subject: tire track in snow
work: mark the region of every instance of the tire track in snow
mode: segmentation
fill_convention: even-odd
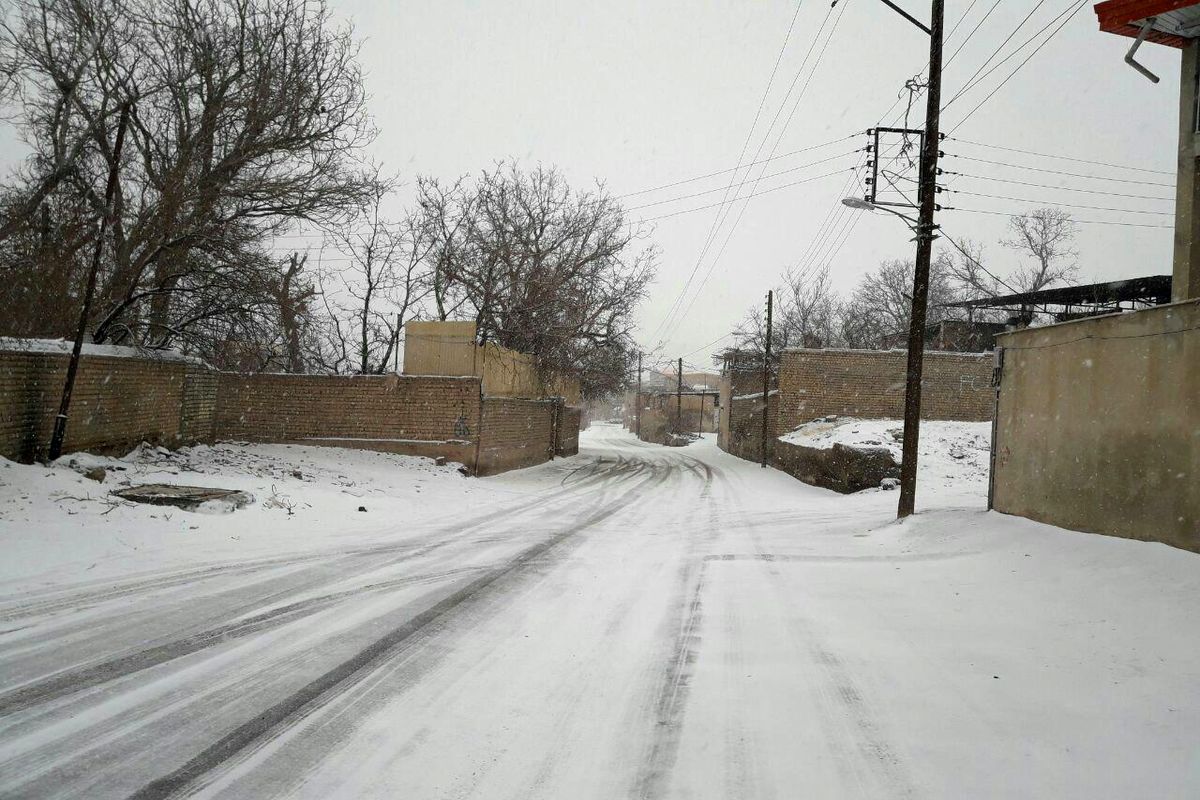
[[[853,677],[852,671],[836,653],[831,650],[815,627],[798,614],[788,615],[786,623],[792,634],[790,641],[800,644],[810,663],[817,666],[823,677],[812,688],[820,700],[818,710],[828,735],[829,749],[844,779],[854,785],[855,797],[914,797],[915,789],[905,764],[895,753],[877,722],[871,707]],[[921,561],[954,558],[959,554],[937,554],[906,556],[805,556],[764,552],[756,532],[759,523],[751,519],[735,492],[730,497],[731,506],[745,520],[744,528],[755,552],[749,555],[735,554],[715,554],[705,559],[707,564],[728,561],[755,561],[763,563],[781,605],[786,606],[788,602],[787,587],[777,564],[791,562],[819,563],[824,562],[843,563],[903,560]]]
[[[102,662],[59,672],[46,679],[22,686],[0,695],[0,718],[23,710],[98,686],[200,651],[212,646],[226,643],[310,616],[345,599],[419,583],[429,583],[465,573],[480,571],[480,566],[398,578],[303,600],[256,614],[159,645]]]
[[[424,611],[419,613],[300,689],[236,728],[170,773],[147,784],[130,796],[132,800],[156,800],[179,796],[198,787],[210,773],[273,737],[326,704],[392,657],[412,638],[434,623],[438,623],[464,605],[479,598],[503,579],[515,577],[557,546],[624,509],[628,498],[619,498],[574,525],[523,551],[506,564],[475,579]]]
[[[361,722],[375,713],[379,703],[395,701],[411,688],[425,685],[443,671],[445,657],[453,657],[455,638],[471,636],[475,629],[489,624],[492,614],[505,612],[518,599],[514,595],[528,588],[530,574],[549,575],[566,554],[561,547],[553,560],[541,559],[531,565],[519,584],[508,584],[517,591],[489,592],[497,600],[468,606],[421,636],[429,646],[404,648],[397,656],[308,717],[298,721],[263,746],[265,758],[248,755],[226,770],[209,789],[213,796],[258,796],[267,792],[284,797],[297,792],[308,779],[308,771],[297,771],[295,764],[317,765],[352,735]],[[626,470],[618,472],[598,490],[602,501],[617,493],[618,514],[636,516],[636,506],[648,493],[681,474],[677,464],[650,461],[635,471],[631,462]],[[557,722],[556,733],[546,739],[546,753],[519,797],[535,796],[539,787],[549,780],[562,760],[572,754],[571,740],[580,730],[565,716]],[[448,796],[470,796],[509,749],[509,743],[502,739],[494,750],[474,750],[463,756],[472,760],[474,767],[440,789]],[[563,702],[585,698],[592,686],[585,680],[576,680],[564,691]],[[635,607],[632,596],[615,609],[608,628],[615,628]],[[374,754],[384,765],[412,750],[413,739],[397,750]],[[645,477],[633,488],[622,488],[632,476]],[[374,796],[374,792],[359,786],[354,791],[359,796]],[[371,770],[370,759],[363,768]]]
[[[48,713],[33,720],[27,713],[19,723],[28,730],[28,746],[13,751],[27,754],[10,764],[12,775],[20,774],[25,777],[22,785],[32,786],[39,782],[38,776],[50,769],[65,780],[67,774],[77,775],[92,787],[120,785],[120,771],[128,776],[128,770],[117,771],[116,766],[125,758],[133,757],[129,750],[133,737],[144,739],[143,726],[150,732],[154,726],[166,724],[176,715],[186,716],[190,729],[204,729],[204,725],[191,723],[209,719],[218,720],[229,714],[233,719],[243,718],[247,701],[253,706],[256,696],[267,695],[259,707],[268,705],[278,699],[279,694],[270,697],[270,686],[278,681],[270,673],[290,673],[287,667],[273,661],[265,667],[250,662],[236,666],[236,673],[223,666],[221,675],[238,675],[235,683],[215,673],[195,684],[195,688],[172,690],[171,710],[163,712],[161,699],[151,699],[143,694],[135,706],[121,706],[122,697],[137,695],[140,683],[117,688],[115,693],[107,689],[95,697],[116,711],[105,711],[102,717],[92,716],[87,730],[76,729],[72,736],[73,744],[57,745],[58,738],[37,740],[48,724],[40,717],[49,715],[51,728],[56,725],[53,718],[90,712],[90,706],[61,704],[44,706]],[[567,492],[557,492],[545,499],[572,503],[571,511],[576,514],[586,514],[606,499],[607,492],[584,491],[575,488]],[[523,515],[532,507],[545,505],[540,502],[508,510],[505,514],[512,519],[507,527],[520,537],[530,530],[522,525]],[[601,482],[618,490],[630,477],[630,470],[611,469],[588,483]],[[360,640],[369,642],[376,624],[388,624],[386,615],[378,620],[359,624]],[[312,658],[298,650],[287,658],[301,668]],[[116,731],[112,724],[117,723],[127,732],[117,739],[107,734],[98,739],[96,731]],[[76,767],[76,761],[89,761],[96,765],[104,765],[113,776],[105,778],[103,769]],[[55,791],[65,791],[68,785],[40,780],[43,790],[34,791],[33,797],[51,785]],[[114,615],[113,624],[123,625],[125,615]],[[257,632],[264,633],[279,625],[261,625]],[[213,636],[211,644],[220,645],[225,639]],[[247,695],[239,686],[253,689],[254,695]],[[177,742],[188,742],[187,738],[167,736]],[[443,562],[455,557],[448,553],[437,561]],[[137,786],[120,789],[121,797]],[[440,600],[444,590],[429,593]],[[345,592],[345,599],[352,599],[355,591]],[[89,787],[82,796],[96,796]],[[411,609],[414,603],[406,599],[404,608]],[[429,561],[420,564],[428,575]],[[336,575],[332,578],[341,581],[345,575]],[[219,700],[220,693],[228,696],[226,700]],[[91,701],[93,693],[81,699]],[[295,619],[279,619],[280,624]],[[419,605],[423,598],[417,597],[415,601]],[[309,612],[316,613],[320,610],[314,607]],[[113,713],[119,713],[117,717],[107,718]],[[407,617],[412,611],[402,611]],[[306,643],[305,647],[320,647]],[[395,617],[397,612],[387,612]]]
[[[285,624],[319,611],[340,600],[360,594],[455,576],[457,569],[398,578],[288,603],[289,598],[319,590],[328,585],[353,579],[396,561],[379,559],[396,551],[391,545],[342,552],[333,564],[327,563],[294,574],[221,591],[208,597],[215,599],[229,593],[238,607],[217,610],[232,621],[206,627],[154,646],[63,668],[59,661],[52,675],[30,681],[0,695],[0,717],[120,678],[197,652],[206,648]],[[442,526],[438,532],[449,531],[461,534],[449,540],[439,539],[429,544],[409,546],[404,560],[413,560],[462,541],[468,531],[499,518],[524,515],[549,503],[576,499],[583,488],[583,482],[522,507],[487,513],[464,524]],[[86,620],[48,632],[44,642],[32,644],[33,650],[60,647],[71,637],[73,628],[88,633],[100,645],[107,643],[103,633],[105,620]],[[299,561],[305,563],[328,556],[307,556],[300,559],[269,559],[253,568],[264,569]],[[607,480],[628,476],[622,466],[608,468]],[[119,613],[121,627],[128,627],[137,621],[123,608]],[[132,593],[124,586],[105,599],[126,598]],[[163,614],[159,603],[142,614],[154,618]],[[149,588],[157,592],[165,583],[151,580]],[[193,596],[185,599],[185,604],[194,607],[199,599]],[[177,575],[164,582],[170,585],[181,583]],[[258,611],[274,603],[284,603],[281,607]],[[607,478],[601,473],[585,485]],[[200,573],[209,578],[215,570],[205,569]],[[231,570],[227,573],[242,574],[250,570]],[[282,589],[269,588],[282,582]],[[254,596],[257,585],[263,588]]]
[[[410,556],[420,556],[432,549],[450,544],[452,540],[440,539],[432,545],[409,542],[379,544],[360,548],[324,550],[290,556],[212,564],[201,567],[162,573],[157,572],[113,585],[111,580],[97,581],[105,588],[89,589],[77,587],[40,592],[21,593],[0,603],[0,621],[9,621],[81,607],[179,586],[190,586],[202,580],[274,569],[280,567],[324,562],[331,558],[391,554],[408,552]],[[567,499],[589,485],[606,478],[605,472],[590,464],[591,472],[571,485],[532,500],[525,498],[510,505],[461,521],[433,528],[424,536],[429,537],[467,532],[511,516],[516,516],[557,501]]]
[[[683,461],[688,472],[701,480],[700,497],[704,500],[707,513],[703,527],[682,524],[684,531],[705,531],[705,536],[689,536],[687,552],[679,569],[678,616],[675,634],[665,662],[660,669],[661,678],[654,702],[654,728],[638,769],[633,788],[634,796],[648,800],[664,796],[673,765],[676,761],[693,668],[699,657],[703,611],[702,596],[708,563],[699,557],[700,549],[719,535],[718,521],[720,513],[712,494],[713,479],[721,475],[719,470],[696,458],[681,453],[677,456]]]

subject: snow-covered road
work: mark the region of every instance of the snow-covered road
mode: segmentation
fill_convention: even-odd
[[[584,434],[582,455],[484,481],[488,492],[442,487],[421,507],[389,517],[383,533],[335,536],[216,561],[201,559],[97,579],[61,570],[39,585],[10,580],[0,603],[0,795],[5,797],[458,798],[1197,797],[1200,787],[1200,556],[1156,545],[1074,533],[981,511],[980,485],[938,485],[920,500],[926,511],[902,525],[893,524],[894,492],[840,496],[719,452],[711,440],[676,450],[641,443],[617,428],[600,425]]]

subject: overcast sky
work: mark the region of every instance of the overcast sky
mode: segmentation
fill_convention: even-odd
[[[475,172],[505,157],[558,166],[576,186],[600,180],[619,195],[735,166],[797,6],[793,0],[690,2],[611,0],[605,3],[330,0],[335,12],[352,21],[364,41],[362,57],[380,135],[372,154],[408,182],[417,174],[450,177]],[[836,286],[845,292],[882,259],[912,257],[910,233],[888,215],[847,211],[838,206],[854,155],[762,181],[759,190],[840,169],[839,174],[735,204],[704,260],[699,258],[718,208],[656,220],[650,240],[662,250],[658,279],[640,313],[640,342],[669,358],[689,353],[722,335],[776,284],[781,271],[805,258],[828,264]],[[1163,78],[1155,85],[1121,62],[1131,40],[1100,33],[1089,1],[1023,69],[954,132],[972,141],[1173,172],[1176,148],[1179,51],[1156,45],[1143,46],[1140,59]],[[827,19],[828,45],[812,73],[826,37],[812,44],[830,8],[828,0],[804,0],[749,147],[755,153],[802,64],[806,65],[761,152],[781,154],[850,135],[878,123],[907,80],[927,63],[928,38],[877,0],[843,0]],[[947,101],[1036,5],[1037,11],[1001,56],[1077,4],[1066,0],[947,0],[947,30],[969,12],[948,42],[944,97]],[[958,160],[957,154],[1059,170],[1173,185],[1173,176],[1023,156],[947,140],[945,168],[1041,184],[1066,185],[1103,192],[1172,197],[1170,187],[1077,178]],[[1083,280],[1170,273],[1171,229],[1083,225],[1077,244]],[[1113,208],[1170,211],[1173,203],[958,178],[946,183],[969,191]],[[1015,253],[998,246],[1007,218],[945,211],[939,220],[949,234],[983,241],[992,271],[1007,272],[1017,264]],[[1016,66],[1031,46],[946,110],[943,131],[949,131]],[[629,207],[726,187],[728,174],[626,199]],[[768,174],[850,151],[866,143],[859,137],[766,164]],[[840,249],[830,242],[812,251],[831,209],[860,216]],[[717,203],[721,191],[635,210],[632,215],[650,217]],[[1078,218],[1170,225],[1172,217],[1070,208]],[[1009,212],[1034,204],[943,194],[944,204]],[[662,323],[686,284],[688,313],[664,328]],[[917,17],[928,20],[927,0],[898,0]],[[806,80],[807,89],[786,126],[792,106]],[[707,349],[688,358],[706,362]]]
[[[380,132],[375,155],[407,178],[420,172],[447,177],[479,170],[500,157],[558,165],[576,185],[599,179],[619,195],[735,166],[797,5],[789,0],[746,2],[465,2],[391,3],[332,0],[366,38],[362,54]],[[1130,40],[1100,33],[1089,2],[1025,67],[954,133],[973,141],[1167,171],[1174,170],[1179,51],[1147,44],[1140,59],[1163,78],[1155,85],[1121,62]],[[770,152],[780,131],[778,154],[833,140],[876,124],[908,77],[924,68],[929,50],[927,37],[876,0],[843,0],[828,20],[838,24],[789,125],[782,125],[809,72],[804,71],[762,152]],[[737,204],[690,286],[692,293],[712,267],[687,316],[666,328],[664,356],[689,353],[722,335],[776,282],[781,271],[802,259],[845,185],[845,172],[750,200],[719,261],[713,259],[743,204]],[[640,315],[642,345],[657,344],[658,329],[695,267],[718,208],[655,221],[652,241],[662,250],[658,280]],[[1077,244],[1083,279],[1170,273],[1171,230],[1084,224]],[[944,99],[949,99],[1039,2],[1004,0],[968,39],[993,0],[948,0],[947,30],[974,6],[945,47],[948,58],[966,40],[946,69]],[[824,254],[838,288],[846,291],[882,258],[911,257],[913,246],[899,219],[869,214],[857,222],[841,250],[829,245]],[[827,0],[804,0],[749,149],[756,150],[830,7]],[[1171,210],[1173,203],[959,179],[958,188],[985,193],[1130,209]],[[1034,173],[948,158],[945,167],[1017,180],[1139,195],[1173,197],[1172,188]],[[940,220],[949,234],[984,241],[993,270],[1007,271],[1017,264],[1015,254],[998,246],[1007,218],[947,211]],[[947,141],[945,151],[1066,171],[1173,184],[1173,177],[1029,157]],[[1021,54],[947,109],[943,130],[949,130],[1023,58]],[[858,148],[865,140],[857,137],[832,146],[770,163],[767,174]],[[1011,50],[1075,3],[1047,0],[1008,46]],[[726,186],[726,175],[628,199],[630,206]],[[1077,218],[1170,225],[1171,217],[1071,209]],[[944,195],[945,204],[1008,211],[1031,207],[1029,203]],[[762,182],[760,189],[850,166],[849,156]],[[633,212],[653,216],[719,202],[720,191]],[[928,19],[928,3],[901,0],[916,17]],[[816,61],[824,37],[809,54],[808,68]]]

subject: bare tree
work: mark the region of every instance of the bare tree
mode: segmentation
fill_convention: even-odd
[[[982,244],[971,239],[951,240],[955,246],[953,251],[940,251],[938,257],[943,263],[950,279],[964,295],[971,297],[996,297],[1012,291],[999,281],[984,265],[986,256]]]
[[[304,355],[304,340],[311,321],[311,302],[317,293],[316,287],[304,278],[303,272],[309,254],[292,253],[273,287],[273,300],[279,311],[279,325],[283,346],[285,370],[290,373],[302,373],[307,371]]]
[[[418,208],[424,230],[431,239],[428,269],[432,281],[431,293],[436,319],[444,321],[457,315],[468,299],[455,277],[455,266],[465,260],[467,256],[473,199],[465,187],[465,180],[461,178],[447,186],[435,178],[422,176],[417,179]]]
[[[585,395],[611,391],[614,366],[625,363],[635,348],[632,341],[633,312],[652,278],[657,254],[653,247],[638,247],[645,233],[629,223],[619,202],[600,187],[593,191],[574,191],[554,169],[539,167],[527,172],[512,164],[499,164],[471,181],[457,184],[459,195],[453,202],[439,202],[435,196],[423,207],[435,215],[436,244],[431,252],[437,263],[435,296],[439,315],[475,318],[482,343],[492,341],[534,356],[539,368],[550,374],[578,375]]]
[[[269,300],[276,264],[268,254],[271,238],[300,220],[327,224],[361,202],[372,180],[355,162],[355,154],[375,133],[367,116],[356,45],[348,28],[335,28],[325,4],[315,0],[15,0],[0,34],[3,70],[19,85],[12,115],[34,152],[15,177],[1,232],[10,239],[38,224],[34,208],[50,207],[52,227],[76,224],[78,213],[98,214],[100,185],[113,157],[105,132],[121,104],[135,103],[115,201],[115,219],[106,251],[92,338],[164,346],[180,340],[196,348],[208,331],[228,328],[220,320],[248,314]],[[79,248],[61,255],[61,270],[79,272]],[[26,249],[9,266],[29,257]]]
[[[784,275],[784,288],[779,294],[780,300],[775,325],[781,332],[780,341],[775,345],[780,347],[796,346],[810,348],[818,348],[830,345],[834,339],[834,321],[836,300],[830,281],[828,267],[820,269],[799,270],[790,268]]]
[[[390,222],[383,215],[383,206],[391,189],[392,181],[377,180],[370,202],[347,227],[333,230],[326,237],[327,242],[347,263],[336,271],[339,293],[345,300],[337,303],[333,312],[347,323],[329,326],[329,334],[335,336],[353,332],[354,348],[343,342],[336,343],[335,351],[354,354],[353,362],[358,373],[382,373],[386,370],[399,343],[404,323],[433,289],[431,258],[436,240],[423,213],[405,215],[399,222]]]
[[[1015,271],[1007,281],[1023,292],[1033,292],[1060,283],[1070,283],[1078,273],[1077,252],[1072,246],[1078,226],[1073,222],[1069,213],[1054,207],[1042,207],[1010,218],[1011,237],[1001,241],[1002,245],[1026,257],[1032,262]]]
[[[882,262],[877,269],[864,275],[854,292],[839,308],[841,334],[847,346],[863,348],[880,348],[885,338],[906,332],[911,318],[912,292],[915,268],[912,260],[890,260]],[[950,317],[951,311],[944,306],[958,298],[950,278],[946,259],[934,259],[930,269],[927,321],[931,324]]]

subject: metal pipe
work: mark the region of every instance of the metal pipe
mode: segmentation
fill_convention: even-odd
[[[1135,60],[1135,56],[1142,43],[1145,41],[1156,19],[1155,17],[1150,17],[1142,21],[1139,33],[1132,45],[1124,57],[1124,61],[1152,82],[1157,83],[1160,81],[1159,77],[1143,65]]]

